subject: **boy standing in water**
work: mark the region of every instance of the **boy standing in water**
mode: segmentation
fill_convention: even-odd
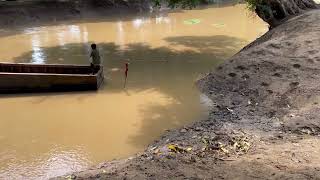
[[[91,66],[93,74],[94,74],[96,68],[100,66],[101,64],[99,51],[97,49],[97,45],[95,44],[91,44],[91,50],[92,48],[90,56],[91,60],[92,58],[91,65]]]

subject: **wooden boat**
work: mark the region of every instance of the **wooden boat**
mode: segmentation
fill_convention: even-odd
[[[80,65],[67,65],[45,64],[33,64],[11,63],[0,63],[0,93],[8,93],[31,92],[54,91],[64,91],[87,90],[96,90],[100,87],[103,82],[104,76],[103,71],[103,67],[97,67],[93,70],[90,66]]]

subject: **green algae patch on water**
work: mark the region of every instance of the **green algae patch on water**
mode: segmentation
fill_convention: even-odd
[[[190,20],[185,20],[183,23],[187,25],[191,25],[198,24],[202,21],[199,19],[188,19]]]
[[[215,24],[210,24],[213,26],[217,28],[222,28],[226,27],[226,24],[222,23],[213,23]]]

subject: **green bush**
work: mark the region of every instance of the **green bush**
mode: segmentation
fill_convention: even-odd
[[[250,11],[255,11],[255,10],[257,6],[262,4],[262,0],[243,0],[246,2],[247,6]]]

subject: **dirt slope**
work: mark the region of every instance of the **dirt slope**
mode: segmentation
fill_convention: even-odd
[[[320,104],[320,54],[319,50],[320,44],[320,10],[314,10],[299,16],[273,29],[244,49],[222,65],[215,71],[198,81],[199,88],[212,99],[213,103],[210,118],[181,129],[169,132],[158,141],[151,145],[145,152],[126,160],[104,163],[89,170],[73,174],[59,179],[200,179],[320,179]]]

